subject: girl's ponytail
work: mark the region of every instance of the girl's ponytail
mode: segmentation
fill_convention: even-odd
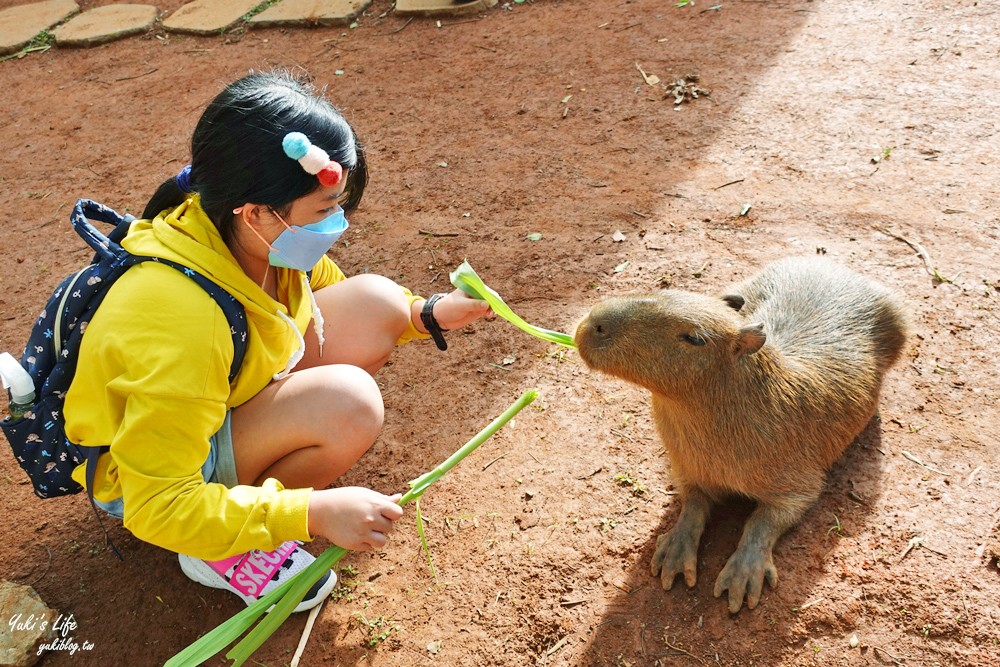
[[[176,177],[170,177],[160,185],[147,204],[142,214],[142,219],[151,219],[155,217],[164,210],[175,208],[184,202],[188,196],[178,185]]]

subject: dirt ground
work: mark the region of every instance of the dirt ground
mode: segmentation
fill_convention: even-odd
[[[427,342],[404,346],[377,378],[385,394],[386,426],[377,444],[343,481],[392,493],[454,451],[526,389],[538,387],[541,399],[425,495],[423,505],[437,582],[421,550],[411,508],[383,552],[348,555],[338,590],[317,621],[300,664],[393,666],[1000,665],[1000,425],[996,351],[1000,345],[1000,133],[1000,6],[984,0],[724,0],[679,7],[669,0],[542,1],[499,6],[473,17],[411,20],[395,15],[388,0],[376,0],[356,27],[256,30],[211,37],[152,34],[86,50],[54,50],[0,63],[0,183],[5,222],[0,228],[0,349],[20,353],[34,317],[58,280],[90,256],[67,222],[74,198],[87,196],[124,211],[140,211],[157,184],[186,162],[190,133],[203,106],[224,84],[252,68],[301,67],[326,86],[368,145],[372,183],[333,257],[348,274],[377,271],[423,294],[449,289],[448,272],[466,258],[518,313],[535,324],[567,332],[602,297],[674,287],[714,293],[780,256],[825,254],[900,291],[912,313],[915,336],[884,386],[880,415],[832,469],[823,496],[774,551],[781,579],[754,610],[731,615],[711,591],[715,577],[733,550],[750,507],[736,501],[716,511],[701,544],[698,585],[663,591],[647,567],[657,536],[672,525],[680,509],[643,390],[587,371],[576,354],[524,335],[502,319],[450,334],[447,354]],[[84,496],[36,500],[12,456],[0,456],[0,577],[33,585],[48,604],[76,617],[75,639],[93,650],[49,653],[45,665],[155,665],[242,608],[235,597],[188,582],[171,554],[138,541],[112,521],[109,530],[126,561],[111,556]],[[289,663],[306,621],[304,613],[287,622],[251,663],[273,667]],[[677,105],[673,89],[711,91]]]

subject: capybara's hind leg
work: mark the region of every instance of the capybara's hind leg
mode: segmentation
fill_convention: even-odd
[[[760,599],[765,579],[773,589],[777,584],[778,574],[772,560],[772,549],[777,540],[785,531],[796,523],[806,508],[810,506],[816,497],[795,496],[775,503],[761,502],[747,521],[739,545],[715,581],[714,596],[719,598],[723,591],[728,590],[728,608],[731,613],[739,612],[745,596],[749,609],[755,608]]]
[[[697,552],[701,536],[710,513],[711,503],[708,497],[698,489],[692,489],[686,495],[681,512],[676,523],[668,532],[658,536],[655,550],[651,563],[651,572],[654,576],[659,575],[663,589],[668,590],[672,587],[677,574],[683,574],[687,587],[693,587],[696,583]]]

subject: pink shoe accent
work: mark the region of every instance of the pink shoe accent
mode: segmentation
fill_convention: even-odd
[[[212,569],[229,582],[229,584],[243,595],[257,598],[287,558],[299,546],[293,541],[287,541],[276,550],[269,552],[255,550],[239,555],[218,561],[205,561]]]

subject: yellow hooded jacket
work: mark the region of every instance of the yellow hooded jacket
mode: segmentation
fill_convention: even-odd
[[[313,318],[310,292],[346,279],[341,270],[325,255],[313,270],[310,285],[304,272],[278,268],[278,298],[276,302],[244,273],[194,195],[183,204],[152,219],[134,221],[122,245],[132,254],[167,258],[198,271],[234,295],[245,308],[249,333],[245,358],[232,387],[227,380],[234,352],[228,321],[212,297],[188,277],[168,266],[147,261],[130,269],[110,289],[83,336],[78,367],[65,401],[66,433],[70,441],[87,446],[110,445],[110,451],[100,457],[93,496],[104,502],[124,498],[124,525],[140,539],[187,556],[215,560],[256,549],[273,550],[287,540],[311,540],[307,527],[308,489],[285,489],[275,478],[260,485],[229,487],[204,481],[200,470],[208,455],[210,437],[221,427],[227,412],[253,397],[281,372],[300,343],[285,314],[303,334]],[[85,464],[74,470],[74,480],[85,486]],[[425,336],[411,326],[399,342]]]

